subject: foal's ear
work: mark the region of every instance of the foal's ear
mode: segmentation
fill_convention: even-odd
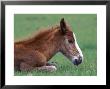
[[[61,33],[62,32],[64,35],[66,32],[66,24],[64,20],[64,18],[62,18],[60,22]]]

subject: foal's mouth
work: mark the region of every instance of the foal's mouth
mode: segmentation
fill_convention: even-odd
[[[76,58],[73,62],[73,64],[77,66],[82,63],[82,60],[78,60]]]

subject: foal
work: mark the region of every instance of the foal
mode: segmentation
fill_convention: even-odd
[[[81,51],[76,41],[75,35],[72,31],[69,25],[68,26],[64,19],[63,17],[60,22],[60,25],[44,31],[39,33],[35,36],[34,37],[27,40],[16,42],[14,44],[14,66],[15,70],[28,71],[35,69],[42,70],[47,70],[52,71],[56,70],[56,67],[52,65],[49,65],[48,62],[57,52],[60,52],[64,54],[74,65],[78,65],[82,62],[83,58],[82,52]]]

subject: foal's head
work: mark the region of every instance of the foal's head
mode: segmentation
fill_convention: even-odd
[[[64,19],[65,18],[61,19],[60,24],[60,30],[63,36],[62,44],[61,45],[60,52],[64,54],[67,58],[69,58],[71,62],[75,65],[80,65],[78,64],[82,63],[83,57],[83,55],[77,43],[75,35],[72,31],[70,27],[71,26],[68,26],[64,20]]]

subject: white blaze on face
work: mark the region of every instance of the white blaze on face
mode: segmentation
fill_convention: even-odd
[[[75,41],[75,46],[77,49],[79,53],[79,54],[82,58],[83,61],[83,55],[81,49],[80,49],[78,44],[77,43],[76,38],[74,32],[73,34]]]
[[[74,44],[76,48],[79,53],[79,54],[75,56],[76,55],[72,54],[71,55],[72,59],[71,61],[74,61],[76,58],[78,61],[79,57],[79,55],[82,59],[83,62],[83,55],[81,49],[80,49],[78,44],[77,43],[76,38],[74,32],[73,35],[75,42],[74,43],[76,44]],[[72,47],[69,42],[67,38],[65,40],[66,46],[68,49],[71,54],[72,53],[73,50],[72,50],[68,48],[72,48]],[[70,54],[69,53],[69,55],[70,55]]]

